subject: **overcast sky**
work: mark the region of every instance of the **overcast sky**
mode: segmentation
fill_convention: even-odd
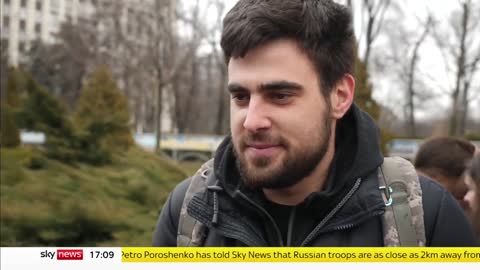
[[[419,52],[420,60],[418,68],[422,72],[429,75],[422,78],[430,89],[436,93],[435,98],[426,101],[422,109],[416,117],[423,118],[441,115],[451,106],[450,101],[446,92],[451,90],[454,86],[455,82],[453,73],[446,70],[443,56],[431,36],[422,45]],[[439,29],[449,29],[449,22],[453,11],[460,8],[460,1],[456,0],[425,0],[421,1],[409,0],[400,0],[400,5],[404,11],[405,19],[402,23],[406,28],[414,33],[418,36],[420,35],[418,20],[425,21],[427,15],[430,11],[439,22]],[[397,89],[402,86],[390,78],[381,82],[375,90],[374,96],[380,101],[386,105],[394,109],[396,113],[400,113],[402,109],[395,106],[402,98],[402,92]],[[480,95],[476,95],[476,99],[471,102],[470,109],[472,116],[480,117]],[[476,76],[470,92],[480,91],[480,73],[477,72]],[[380,39],[374,46],[382,46]],[[480,41],[480,36],[475,39],[478,45]],[[480,35],[480,25],[476,35]],[[379,75],[374,79],[378,79]]]

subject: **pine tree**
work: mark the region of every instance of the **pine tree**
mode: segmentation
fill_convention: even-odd
[[[16,108],[20,107],[21,103],[22,96],[24,95],[25,79],[23,73],[15,68],[9,67],[7,72],[6,85],[6,91],[2,95],[3,101],[12,108]]]
[[[41,132],[45,134],[46,140],[44,145],[47,156],[68,163],[76,161],[79,155],[76,145],[78,140],[74,135],[74,130],[65,108],[61,101],[55,97],[46,89],[33,79],[30,74],[22,72],[19,76],[23,78],[24,92],[26,96],[21,99],[21,105],[18,110],[16,118],[19,126],[27,130]]]
[[[380,115],[380,107],[377,102],[373,99],[372,94],[372,86],[369,81],[369,77],[368,72],[365,67],[362,61],[357,56],[355,63],[355,78],[356,82],[355,93],[355,102],[358,107],[369,114],[374,120],[378,120]]]
[[[21,98],[23,90],[23,82],[21,72],[12,67],[7,69],[5,89],[2,89],[2,98],[0,106],[0,144],[3,147],[15,147],[20,145],[20,132],[16,123],[18,111],[21,103]]]
[[[15,117],[9,109],[7,104],[2,102],[0,106],[0,145],[2,147],[15,147],[20,145],[20,135],[19,130],[15,122]]]
[[[361,59],[357,57],[355,63],[355,77],[356,83],[354,100],[356,105],[361,109],[366,112],[378,123],[380,116],[380,111],[381,109],[379,105],[372,96],[372,90],[373,88],[369,80],[369,75],[364,64]],[[387,153],[387,144],[395,135],[388,130],[384,129],[380,129],[380,142],[382,151],[384,154]]]
[[[71,125],[68,120],[66,110],[63,104],[47,90],[36,82],[31,76],[27,74],[26,84],[26,88],[28,95],[22,110],[21,117],[22,126],[29,130],[44,132],[46,136],[64,136],[65,133],[69,133],[71,129]]]
[[[122,95],[113,78],[109,69],[105,66],[100,66],[94,73],[92,77],[86,84],[82,90],[79,98],[74,116],[74,120],[78,128],[85,134],[89,134],[89,138],[99,144],[102,149],[118,149],[119,147],[123,149],[127,148],[133,144],[133,139],[130,127],[130,116],[126,98]]]

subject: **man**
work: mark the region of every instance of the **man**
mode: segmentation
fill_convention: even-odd
[[[468,205],[467,210],[468,215],[471,221],[478,239],[480,240],[480,153],[477,153],[472,160],[467,170],[467,177],[465,178],[465,182],[468,190],[465,195],[464,200]]]
[[[179,224],[180,212],[188,214],[206,227],[205,238],[200,244],[204,246],[383,246],[382,217],[386,206],[378,183],[378,168],[384,161],[379,148],[378,131],[372,119],[352,104],[355,82],[352,75],[355,57],[353,48],[355,43],[349,10],[331,1],[309,0],[240,0],[225,17],[221,43],[228,66],[228,91],[231,96],[231,133],[219,147],[214,158],[213,169],[208,176],[216,178],[216,183],[195,194],[185,209],[182,204],[192,179],[188,179],[176,187],[162,209],[153,239],[153,246],[177,246],[177,230],[185,228]],[[423,204],[425,211],[426,244],[433,246],[474,246],[473,233],[466,218],[452,197],[440,186],[431,181],[422,180],[421,186],[424,191]]]
[[[464,210],[468,206],[463,199],[467,191],[467,188],[464,181],[467,165],[474,155],[475,150],[475,146],[467,140],[451,137],[434,137],[424,142],[420,147],[416,155],[414,162],[415,167],[419,173],[437,181],[449,191],[457,200]]]

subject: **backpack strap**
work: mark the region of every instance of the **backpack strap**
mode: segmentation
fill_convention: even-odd
[[[380,189],[384,191],[386,200],[386,204],[385,213],[382,219],[384,234],[384,242],[385,246],[425,246],[425,232],[423,216],[422,193],[418,176],[414,167],[409,161],[399,157],[387,157],[380,168],[379,173]]]
[[[207,227],[192,217],[187,212],[188,205],[195,194],[206,190],[208,183],[213,176],[213,159],[211,159],[203,164],[191,178],[191,182],[186,192],[184,200],[181,208],[178,226],[177,239],[177,246],[181,247],[184,246],[202,246],[206,237]]]

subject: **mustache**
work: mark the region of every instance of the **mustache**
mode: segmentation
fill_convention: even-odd
[[[249,145],[260,144],[281,145],[287,145],[287,142],[283,137],[279,136],[275,136],[273,135],[269,132],[259,132],[251,133],[253,132],[249,132],[244,134],[243,134],[240,139],[240,144],[242,148],[246,148]]]

